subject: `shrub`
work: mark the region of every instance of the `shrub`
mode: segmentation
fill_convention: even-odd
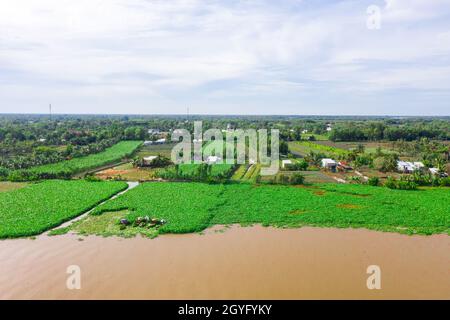
[[[417,184],[413,181],[408,178],[402,178],[401,180],[397,180],[393,179],[395,178],[389,177],[385,183],[384,186],[391,189],[408,190],[416,190],[417,188]]]
[[[290,184],[298,185],[300,184],[304,184],[305,178],[304,176],[298,173],[294,173],[290,178]]]
[[[390,177],[387,177],[389,178],[385,181],[384,186],[391,189],[396,189],[396,180],[394,178]]]
[[[84,176],[84,180],[90,182],[96,182],[103,181],[100,178],[92,174],[87,174]]]
[[[399,180],[401,181],[397,181],[397,189],[404,190],[415,190],[417,189],[417,185],[415,182],[411,181],[403,180]]]
[[[374,186],[378,186],[380,182],[379,178],[377,177],[370,177],[367,182],[369,185]]]
[[[446,178],[441,178],[440,181],[439,185],[441,186],[450,187],[450,177],[444,177]]]
[[[5,180],[7,179],[9,174],[9,170],[5,168],[1,167],[0,168],[0,180]]]
[[[303,171],[307,170],[308,166],[308,164],[304,159],[300,160],[300,161],[289,166],[287,167],[290,169],[296,171]]]

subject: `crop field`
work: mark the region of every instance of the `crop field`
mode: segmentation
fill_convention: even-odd
[[[328,141],[328,139],[329,139],[327,135],[313,134],[306,133],[301,135],[302,139],[306,139],[305,140],[312,138],[313,136],[316,141]]]
[[[173,144],[167,143],[169,144],[158,144],[143,146],[136,155],[141,158],[143,157],[152,156],[156,156],[160,155],[169,158],[171,158],[171,152],[174,146],[174,144]]]
[[[33,184],[17,190],[9,191],[0,193],[0,238],[9,238],[35,235],[57,226],[64,222],[85,212],[92,208],[97,204],[109,198],[122,190],[127,188],[127,184],[123,182],[88,182],[83,180],[71,181],[51,180]]]
[[[299,155],[304,156],[310,153],[311,151],[317,153],[323,153],[329,156],[335,155],[338,156],[345,156],[348,152],[347,150],[327,145],[312,142],[308,141],[293,141],[288,143],[289,147],[289,150],[295,154]]]
[[[382,153],[392,153],[396,152],[395,148],[392,145],[392,143],[386,142],[375,142],[371,141],[353,142],[344,142],[322,141],[317,141],[316,144],[324,145],[328,146],[347,150],[351,150],[355,149],[360,145],[364,146],[366,153],[375,153],[377,150],[377,148],[381,148]]]
[[[93,214],[128,210],[124,217],[133,219],[139,216],[148,216],[167,220],[167,223],[160,227],[159,233],[176,233],[197,232],[215,224],[230,224],[239,223],[244,225],[257,223],[282,227],[298,227],[303,225],[333,227],[353,227],[412,234],[450,233],[450,191],[446,188],[429,188],[416,191],[392,190],[386,188],[357,185],[348,185],[328,184],[296,187],[292,186],[235,184],[169,183],[144,183],[123,195],[95,209]]]
[[[73,159],[52,164],[44,165],[25,170],[29,175],[35,175],[40,178],[58,178],[67,177],[80,172],[86,171],[121,160],[121,159],[131,155],[142,143],[139,141],[122,141],[107,149],[102,152],[83,157]]]

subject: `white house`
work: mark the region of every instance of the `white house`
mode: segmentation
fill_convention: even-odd
[[[334,172],[335,171],[338,164],[335,160],[329,158],[325,158],[321,160],[321,163],[322,167],[330,170]]]
[[[286,168],[286,166],[288,166],[292,165],[292,161],[290,160],[282,160],[282,168]]]
[[[397,161],[397,167],[398,171],[403,172],[412,172],[416,169],[415,168],[413,164],[413,163],[405,161]]]
[[[209,156],[207,157],[205,162],[210,165],[212,164],[216,164],[221,161],[221,158],[217,156]]]
[[[419,170],[425,167],[425,165],[421,162],[415,162],[401,161],[397,161],[397,167],[398,171],[408,173],[410,173],[414,171]]]
[[[148,129],[148,134],[153,135],[159,134],[160,132],[160,130],[158,129]]]
[[[154,142],[150,140],[146,140],[145,142],[144,140],[144,145],[152,145],[153,143]]]

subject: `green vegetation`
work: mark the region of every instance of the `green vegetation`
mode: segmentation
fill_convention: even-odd
[[[239,167],[235,171],[230,180],[237,181],[243,178],[249,167],[249,165],[246,165],[242,164],[244,165],[239,165]]]
[[[301,137],[303,140],[318,141],[326,141],[328,140],[328,136],[324,134],[312,134],[304,133],[306,134],[302,134]]]
[[[298,187],[274,185],[230,184],[230,185],[193,183],[145,183],[94,210],[93,214],[99,215],[100,213],[129,210],[121,216],[133,220],[138,216],[147,216],[167,220],[167,224],[160,227],[158,233],[176,233],[197,232],[215,224],[231,224],[235,223],[248,224],[258,223],[283,227],[296,227],[304,225],[334,227],[361,227],[378,230],[414,234],[450,233],[450,192],[444,188],[427,188],[416,191],[398,190],[361,185],[348,185],[328,184],[313,186],[302,186]]]
[[[234,164],[215,164],[209,165],[205,163],[203,164],[181,164],[158,170],[156,173],[156,176],[169,180],[203,181],[221,181],[226,179],[230,177],[232,173],[235,166]]]
[[[9,179],[15,181],[47,179],[69,178],[74,174],[100,167],[109,164],[119,161],[123,158],[130,156],[141,144],[141,141],[122,141],[107,149],[105,151],[87,156],[64,161],[52,164],[34,167],[30,169],[14,171],[10,173]]]
[[[261,165],[259,164],[252,164],[248,169],[242,179],[242,181],[252,182],[256,182],[258,178],[261,169]]]
[[[120,224],[120,219],[127,213],[122,211],[117,212],[109,212],[99,215],[90,215],[86,218],[75,222],[69,227],[56,229],[52,230],[48,235],[59,235],[64,234],[70,231],[83,235],[94,235],[107,237],[108,236],[118,236],[128,238],[138,235],[142,235],[151,238],[157,237],[157,229],[153,228],[131,227],[124,228],[124,226]]]
[[[289,143],[289,145],[290,149],[299,153],[305,155],[310,152],[315,152],[324,153],[331,156],[332,155],[336,155],[341,157],[345,157],[349,152],[347,150],[335,147],[320,144],[308,141],[297,141]]]
[[[87,211],[99,203],[109,198],[113,195],[127,188],[127,184],[122,182],[89,182],[81,180],[71,181],[52,180],[33,184],[23,188],[7,192],[0,193],[0,238],[7,238],[36,235],[54,227]]]
[[[165,218],[170,217],[170,222],[160,228],[159,232],[169,232],[173,233],[186,232],[197,232],[202,230],[209,226],[210,222],[214,215],[215,207],[220,204],[220,196],[225,190],[225,186],[220,184],[214,185],[199,183],[176,183],[153,182],[149,183],[144,183],[115,199],[96,208],[91,214],[98,215],[105,212],[115,211],[130,210],[127,220],[134,221],[136,216],[148,216],[152,218]],[[128,227],[131,228],[140,228],[138,227]]]

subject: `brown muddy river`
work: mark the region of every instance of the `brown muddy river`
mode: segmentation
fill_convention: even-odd
[[[321,228],[279,229],[256,226],[247,228],[233,227],[223,232],[208,230],[205,234],[165,235],[152,240],[141,238],[126,239],[116,238],[86,237],[80,242],[78,236],[70,235],[52,237],[41,236],[34,240],[26,239],[0,241],[0,299],[79,299],[256,299],[304,299],[319,298],[332,299],[427,298],[450,299],[450,237],[446,235],[422,236],[410,236],[357,229],[329,229]],[[381,290],[368,290],[366,284],[367,277],[366,270],[369,265],[378,265],[381,269]],[[78,265],[81,270],[81,290],[68,290],[65,282],[69,276],[66,272],[68,265]]]

